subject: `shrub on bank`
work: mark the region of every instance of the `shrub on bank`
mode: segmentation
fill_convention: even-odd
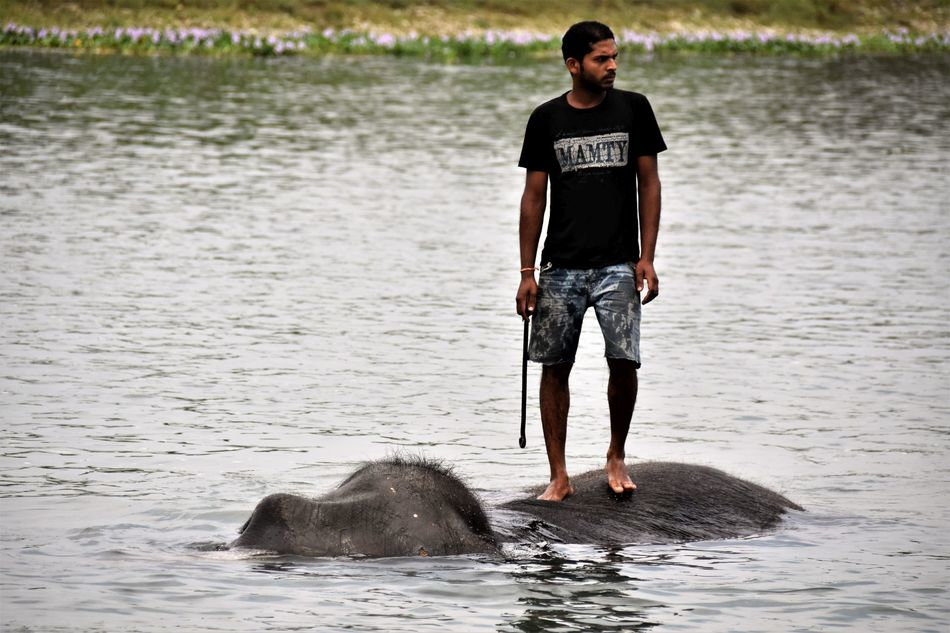
[[[328,29],[319,32],[308,30],[277,34],[192,28],[100,28],[76,29],[38,28],[8,23],[0,33],[0,46],[26,46],[143,54],[196,54],[217,55],[238,54],[264,56],[347,54],[352,55],[393,55],[452,62],[500,62],[555,54],[560,48],[560,36],[534,32],[489,30],[442,36],[413,33],[401,35]],[[802,35],[744,31],[719,32],[705,31],[664,34],[645,33],[624,29],[617,33],[618,43],[628,51],[644,53],[670,53],[687,52],[729,54],[814,55],[833,54],[845,51],[879,53],[908,53],[950,51],[950,32],[921,34],[901,29],[869,35],[841,34]]]

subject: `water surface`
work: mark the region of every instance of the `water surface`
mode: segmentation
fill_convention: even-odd
[[[318,495],[363,461],[404,450],[450,461],[491,504],[543,480],[547,470],[533,392],[527,450],[518,449],[521,325],[513,310],[518,274],[517,211],[523,175],[515,166],[527,117],[534,106],[568,88],[558,64],[503,67],[445,66],[393,59],[245,60],[103,57],[6,50],[0,54],[0,345],[2,622],[7,630],[222,630],[533,631],[666,629],[703,631],[944,630],[948,619],[950,355],[950,218],[948,57],[810,59],[626,58],[617,85],[649,96],[671,150],[660,157],[664,207],[658,259],[662,296],[644,310],[642,387],[627,452],[632,460],[676,460],[710,465],[779,490],[808,509],[775,532],[741,540],[605,549],[589,546],[512,547],[504,559],[334,560],[242,556],[198,549],[192,544],[228,542],[261,496],[278,490]],[[573,472],[601,467],[608,437],[602,343],[591,313],[574,372],[568,459]]]

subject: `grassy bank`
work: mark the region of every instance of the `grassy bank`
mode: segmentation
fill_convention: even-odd
[[[497,60],[554,54],[566,24],[595,17],[612,25],[627,50],[654,52],[690,52],[790,54],[825,54],[843,51],[895,53],[950,50],[950,2],[944,0],[901,2],[893,0],[571,0],[389,0],[381,3],[362,0],[82,0],[69,2],[0,0],[0,46],[35,46],[138,53],[241,54],[387,54],[424,57],[450,61]]]
[[[436,36],[415,34],[399,35],[387,33],[326,29],[318,33],[308,30],[266,35],[251,31],[192,28],[166,29],[117,27],[113,29],[93,27],[87,29],[33,28],[9,23],[0,32],[0,46],[31,46],[101,53],[226,55],[233,54],[265,56],[288,55],[390,55],[450,62],[471,62],[490,61],[501,63],[527,58],[554,57],[559,51],[560,40],[557,35],[495,30]],[[778,55],[821,55],[870,52],[894,54],[950,51],[950,35],[918,35],[902,31],[862,36],[825,34],[813,35],[740,31],[723,33],[714,31],[662,34],[637,32],[625,29],[617,32],[618,43],[628,52],[653,53],[761,54]]]
[[[945,0],[621,0],[386,0],[378,3],[366,0],[76,0],[72,1],[32,0],[0,0],[0,19],[37,27],[83,28],[94,27],[191,27],[270,32],[333,28],[404,34],[410,32],[451,35],[471,30],[523,30],[558,33],[574,21],[595,18],[619,28],[662,33],[704,30],[778,30],[783,32],[804,30],[847,31],[862,34],[902,28],[915,32],[945,31],[950,25],[950,3]]]

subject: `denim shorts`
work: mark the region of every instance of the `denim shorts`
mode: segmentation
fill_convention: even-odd
[[[588,307],[593,306],[605,340],[605,357],[613,359],[627,359],[640,366],[639,338],[641,311],[633,264],[624,263],[593,269],[550,268],[542,271],[539,277],[536,310],[532,318],[529,357],[532,361],[548,365],[574,362],[584,316]]]

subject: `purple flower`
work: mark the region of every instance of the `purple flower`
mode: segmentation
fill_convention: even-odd
[[[385,33],[374,36],[374,41],[378,46],[385,47],[392,47],[396,42],[395,38],[392,34]]]

